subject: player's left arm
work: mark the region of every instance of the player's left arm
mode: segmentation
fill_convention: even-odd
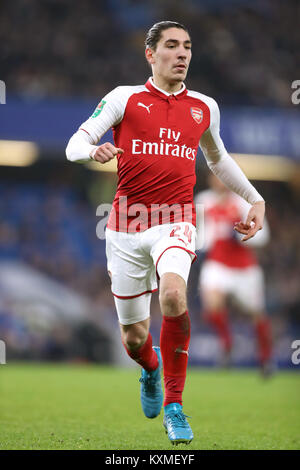
[[[247,201],[252,206],[249,211],[246,220],[235,225],[235,230],[244,235],[242,241],[246,241],[253,237],[263,226],[265,210],[265,201],[249,181],[241,169],[227,152],[220,136],[220,113],[217,103],[211,98],[210,105],[210,109],[211,117],[210,126],[202,136],[199,145],[206,159],[209,168],[226,186]]]

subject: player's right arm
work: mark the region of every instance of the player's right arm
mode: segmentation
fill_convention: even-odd
[[[116,147],[109,142],[97,145],[99,141],[108,130],[116,125],[122,120],[125,108],[124,95],[122,92],[121,87],[117,87],[105,96],[99,104],[90,118],[82,124],[78,130],[70,139],[66,148],[66,155],[68,160],[80,163],[95,160],[101,163],[105,163],[113,158],[119,153],[123,153],[122,149]]]

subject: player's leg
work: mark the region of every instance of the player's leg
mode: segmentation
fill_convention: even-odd
[[[149,335],[149,325],[151,294],[157,287],[155,276],[149,277],[148,273],[149,269],[149,259],[140,248],[140,242],[141,234],[137,233],[116,232],[108,229],[106,231],[106,252],[108,264],[108,270],[111,280],[111,286],[114,297],[119,322],[121,326],[121,335],[124,346],[133,359],[137,350],[145,351],[146,357],[149,350],[148,346],[153,341]],[[147,368],[152,367],[145,358]],[[151,344],[150,351],[153,349]]]
[[[190,335],[190,322],[187,309],[186,294],[186,286],[192,261],[195,257],[195,228],[191,223],[179,222],[180,223],[166,224],[150,228],[145,234],[143,242],[144,249],[148,249],[156,269],[156,273],[160,281],[160,305],[163,316],[160,340],[160,345],[163,362],[165,390],[164,425],[170,439],[173,444],[180,442],[189,443],[193,438],[193,433],[182,411],[182,395],[185,383]]]
[[[120,327],[121,335],[122,342],[128,353],[128,354],[133,356],[135,352],[140,350],[142,346],[146,343],[149,335],[149,328],[150,320],[148,317],[147,319],[139,322],[128,325],[124,325],[120,323]],[[121,301],[122,303],[125,301]]]
[[[222,353],[221,365],[225,366],[229,365],[231,350],[232,352],[232,336],[229,323],[229,319],[227,303],[227,296],[222,290],[207,288],[203,288],[201,292],[201,297],[204,321],[211,326],[216,334],[221,345]]]
[[[160,350],[152,346],[152,339],[149,328],[151,294],[157,287],[155,270],[150,256],[140,249],[140,243],[141,233],[124,233],[107,230],[106,243],[106,250],[108,262],[108,269],[112,283],[112,288],[121,331],[122,342],[129,356],[142,366],[141,398],[143,411],[147,417],[152,418],[159,414],[162,406],[163,396],[160,374],[161,366]]]
[[[266,376],[270,375],[273,368],[272,363],[272,339],[271,322],[265,311],[265,296],[264,275],[262,269],[257,265],[246,269],[238,275],[239,281],[236,286],[235,296],[243,311],[252,318],[256,340],[258,362],[263,375]]]
[[[241,308],[244,313],[250,316],[252,320],[254,330],[254,334],[256,339],[256,348],[258,364],[260,368],[261,372],[264,377],[269,377],[273,373],[274,367],[272,360],[272,342],[272,332],[271,321],[266,312],[258,308],[254,308],[248,305],[240,303]]]
[[[144,413],[148,418],[155,418],[160,413],[163,401],[163,395],[161,381],[161,376],[162,362],[159,348],[152,345],[152,337],[149,330],[150,324],[150,308],[151,294],[149,293],[129,299],[122,299],[115,297],[115,303],[119,319],[122,342],[129,357],[139,364],[142,368],[140,381],[141,383],[141,402]],[[139,321],[141,316],[146,318]]]
[[[115,298],[115,303],[119,319],[122,342],[127,353],[132,359],[138,363],[145,369],[150,372],[158,367],[158,360],[156,355],[152,348],[152,337],[149,331],[150,323],[150,308],[151,294],[149,293],[138,297],[130,299],[123,299]],[[148,316],[143,320],[138,320],[141,315],[141,313]]]
[[[186,284],[183,278],[174,273],[166,273],[161,276],[160,287],[160,303],[161,311],[163,316],[161,329],[160,344],[163,361],[165,392],[164,407],[170,403],[176,402],[182,405],[182,397],[186,376],[186,372],[188,360],[188,351],[190,339],[190,321],[187,308],[186,291]],[[183,252],[187,257],[189,255]]]
[[[186,290],[187,280],[191,264],[191,257],[189,253],[181,249],[175,248],[169,248],[160,259],[157,265],[157,269],[160,279],[160,288],[159,297],[161,310],[163,315],[160,339],[160,345],[163,362],[165,392],[164,407],[164,425],[172,443],[176,444],[180,442],[189,443],[193,438],[193,433],[182,411],[182,396],[185,384],[188,360],[188,351],[190,339],[190,321],[187,306]]]
[[[272,358],[272,339],[271,322],[265,312],[259,311],[261,312],[254,311],[256,312],[251,312],[252,314],[254,326],[254,330],[256,338],[258,360],[261,371],[264,377],[267,377],[271,375],[273,371]]]
[[[202,304],[203,318],[214,330],[220,342],[222,349],[222,365],[228,365],[232,348],[232,337],[229,324],[227,300],[227,296],[230,291],[230,274],[226,268],[219,263],[208,261],[204,263],[204,264],[201,270],[199,281],[199,291]]]

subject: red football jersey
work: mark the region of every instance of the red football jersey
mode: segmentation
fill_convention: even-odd
[[[240,241],[241,236],[234,231],[234,224],[244,219],[250,207],[242,198],[233,193],[227,193],[226,196],[221,196],[213,190],[207,190],[198,194],[195,198],[195,203],[204,206],[204,244],[203,248],[207,251],[206,259],[213,260],[232,268],[242,268],[251,266],[257,264],[257,260],[254,252],[251,247]],[[260,238],[258,234],[257,238]]]
[[[196,181],[195,170],[196,157],[201,136],[209,129],[213,121],[219,122],[219,112],[216,102],[211,98],[196,92],[187,90],[185,86],[178,92],[170,94],[156,87],[151,78],[143,86],[120,86],[105,96],[90,119],[82,124],[81,128],[90,134],[95,140],[112,126],[115,146],[123,149],[124,153],[118,155],[118,185],[107,227],[113,230],[134,232],[144,230],[154,225],[170,222],[188,221],[196,225],[196,215],[193,199],[193,189]],[[219,136],[219,128],[216,124],[217,141],[223,144]]]

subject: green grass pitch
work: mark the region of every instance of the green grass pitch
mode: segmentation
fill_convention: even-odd
[[[293,372],[280,372],[269,380],[262,380],[256,371],[228,371],[189,369],[184,396],[184,411],[189,416],[195,439],[189,446],[181,445],[174,447],[170,444],[162,426],[162,414],[154,420],[145,419],[139,401],[139,370],[88,365],[24,364],[7,364],[0,367],[0,449],[54,449],[157,450],[244,449],[300,449],[300,374]]]

